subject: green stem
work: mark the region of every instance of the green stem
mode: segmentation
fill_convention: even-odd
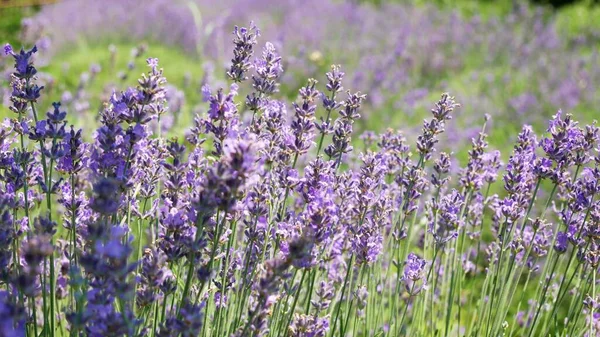
[[[189,264],[187,273],[186,280],[182,294],[180,304],[180,308],[181,308],[189,293],[190,288],[193,277],[194,271],[195,257],[195,251],[193,248],[188,257],[188,262]],[[203,218],[203,214],[198,214],[198,219],[201,219],[200,226],[197,226],[195,240],[196,243],[200,237],[201,238],[203,234],[204,224]]]
[[[320,139],[318,143],[318,146],[316,156],[318,157],[324,141],[325,134],[324,130],[322,130]],[[329,127],[329,125],[331,112],[333,110],[327,109],[327,116],[325,121]],[[335,101],[336,93],[335,91],[332,91],[331,96],[328,98],[332,101]]]
[[[300,282],[296,290],[291,308],[290,308],[288,317],[286,321],[287,322],[284,328],[290,326],[297,303],[300,296],[300,291],[301,291],[304,280],[307,273],[307,269],[304,269],[301,277]],[[279,328],[277,336],[279,336],[280,330]]]
[[[594,330],[594,305],[592,305],[590,309],[589,321],[590,323],[590,332],[591,330],[590,336],[594,336],[595,335]],[[597,275],[596,269],[592,270],[593,275],[592,290],[592,298],[595,304],[596,300],[596,295],[595,297],[596,290],[596,286],[595,288],[596,282],[596,273]]]
[[[527,337],[531,337],[533,333],[535,330],[536,323],[539,316],[539,314],[544,303],[550,283],[552,282],[552,278],[554,274],[558,260],[558,255],[554,260],[553,265],[551,269],[550,277],[544,281],[546,282],[546,283],[542,293],[542,295],[538,305],[536,311],[533,321],[532,321],[530,330]]]
[[[341,306],[348,283],[351,274],[353,269],[354,254],[352,254],[349,262],[341,291],[339,303],[338,301],[336,308],[336,313],[333,321],[332,336],[335,334],[335,331],[340,312]]]

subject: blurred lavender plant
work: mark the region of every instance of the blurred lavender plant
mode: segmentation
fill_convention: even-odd
[[[0,333],[7,336],[54,336],[63,334],[97,336],[359,336],[386,335],[535,336],[539,335],[594,336],[599,333],[597,279],[600,262],[600,223],[598,127],[594,123],[581,128],[571,114],[556,113],[543,136],[525,124],[503,171],[499,152],[487,149],[488,116],[472,143],[466,166],[453,171],[451,154],[437,151],[446,130],[460,105],[446,92],[434,105],[412,150],[406,138],[394,130],[364,136],[365,150],[360,152],[350,144],[354,126],[368,97],[358,92],[338,103],[344,75],[339,66],[332,66],[323,89],[315,79],[309,79],[292,102],[274,97],[282,70],[279,57],[269,43],[263,54],[253,61],[252,46],[257,43],[257,27],[235,29],[235,60],[229,71],[230,91],[203,86],[206,102],[185,139],[166,139],[160,132],[168,114],[166,80],[156,58],[147,59],[149,69],[134,86],[111,94],[100,113],[100,125],[88,142],[83,131],[68,126],[67,114],[57,102],[44,118],[38,114],[38,100],[43,94],[32,57],[38,49],[15,51],[8,45],[4,51],[13,57],[11,108],[16,117],[0,125],[0,314]],[[242,104],[235,98],[243,85],[255,91],[244,102],[259,98],[260,105]],[[505,188],[501,195],[493,193],[492,185]],[[330,123],[332,111],[341,114],[334,124]]]
[[[368,109],[364,109],[363,114],[401,109],[411,117],[425,107],[433,92],[446,90],[449,85],[455,86],[456,74],[471,81],[469,88],[458,87],[456,94],[470,103],[457,117],[458,123],[449,130],[456,140],[468,143],[472,136],[459,131],[458,125],[472,125],[478,122],[479,112],[485,111],[493,115],[498,126],[526,123],[542,124],[545,112],[559,107],[569,111],[585,111],[597,105],[599,69],[597,65],[598,50],[595,45],[572,41],[562,35],[554,17],[543,9],[515,3],[514,9],[504,17],[483,18],[477,15],[469,17],[448,9],[425,5],[383,4],[379,7],[350,1],[325,1],[311,0],[307,2],[262,0],[222,1],[217,4],[211,1],[199,0],[176,2],[161,0],[148,1],[142,7],[135,1],[98,1],[66,1],[43,8],[40,14],[23,22],[24,36],[28,41],[51,41],[50,51],[59,51],[82,38],[98,38],[102,36],[126,36],[134,41],[148,39],[176,45],[220,66],[225,65],[238,82],[245,71],[255,65],[248,60],[258,32],[249,27],[247,31],[238,30],[239,42],[234,47],[224,39],[233,23],[252,19],[262,23],[265,36],[280,53],[295,56],[285,59],[283,66],[293,70],[281,75],[281,91],[290,95],[303,85],[304,77],[317,78],[329,65],[326,60],[334,59],[343,64],[349,75],[345,78],[352,86],[369,89]],[[382,123],[400,123],[391,113],[383,115]],[[231,59],[231,49],[238,50]],[[296,69],[303,69],[300,77]],[[347,41],[353,41],[351,49]]]

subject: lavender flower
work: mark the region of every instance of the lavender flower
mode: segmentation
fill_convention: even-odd
[[[281,62],[281,57],[276,53],[275,48],[272,43],[268,42],[265,45],[261,59],[256,60],[255,65],[257,76],[252,76],[253,86],[256,91],[267,96],[278,91],[278,84],[276,81],[283,71],[283,68]]]
[[[486,172],[485,164],[483,160],[484,152],[488,145],[485,139],[488,136],[484,133],[480,132],[477,137],[472,140],[472,148],[469,152],[469,161],[463,173],[462,173],[460,182],[462,186],[469,189],[478,190],[483,186]]]
[[[251,298],[250,309],[248,313],[248,320],[245,325],[235,336],[245,336],[247,332],[259,336],[266,336],[269,332],[267,321],[268,313],[269,308],[273,305],[274,300],[273,296],[278,290],[280,281],[287,277],[286,271],[293,260],[289,258],[284,260],[272,260],[267,262],[265,272],[258,283],[255,286],[253,297]],[[296,244],[291,245],[296,247]]]
[[[426,287],[427,283],[425,276],[425,269],[427,262],[423,259],[413,253],[410,253],[407,258],[405,265],[402,279],[405,285],[405,288],[409,295],[414,296],[420,292]]]
[[[441,152],[439,157],[434,164],[434,172],[431,176],[431,182],[433,186],[440,188],[444,186],[449,182],[449,178],[443,176],[449,173],[450,167],[450,158],[448,154],[444,152]]]
[[[8,201],[4,196],[0,200],[0,274],[0,282],[7,284],[9,281],[11,274],[11,270],[16,266],[11,266],[12,252],[13,245],[17,237],[17,234],[15,230],[13,218],[11,214],[9,199]]]
[[[323,119],[321,117],[321,123],[316,124],[317,128],[322,134],[317,151],[318,153],[321,148],[324,136],[330,134],[334,131],[331,119],[331,112],[334,111],[340,107],[341,103],[336,100],[337,94],[343,90],[342,81],[345,73],[341,71],[341,67],[338,65],[331,65],[331,71],[326,73],[327,81],[326,88],[329,93],[329,96],[323,94],[322,96],[323,106],[327,112],[327,116]]]
[[[22,251],[21,253],[26,264],[23,269],[16,282],[19,290],[29,297],[35,297],[35,296],[39,290],[37,280],[43,271],[42,264],[53,252],[53,248],[48,235],[38,235],[31,238],[22,246]]]
[[[119,208],[119,186],[115,180],[107,179],[100,179],[94,186],[94,197],[91,201],[90,207],[95,211],[101,214],[113,214],[117,212]]]
[[[327,334],[329,327],[329,320],[324,318],[320,318],[312,316],[302,315],[295,315],[294,319],[291,326],[289,328],[288,335],[295,337],[323,337]]]
[[[241,139],[239,140],[229,139],[224,145],[223,155],[218,163],[208,171],[206,179],[202,184],[200,198],[198,202],[199,211],[202,211],[208,207],[216,207],[222,210],[230,210],[234,205],[239,195],[243,193],[245,188],[252,185],[257,170],[256,161],[256,157],[260,143],[253,143],[251,139],[245,140]]]
[[[334,126],[334,134],[332,140],[332,144],[325,148],[325,153],[331,158],[335,158],[338,165],[340,164],[343,155],[353,150],[352,146],[350,145],[351,139],[352,128],[354,121],[360,118],[360,114],[358,112],[366,95],[362,95],[359,91],[358,93],[352,94],[348,93],[348,97],[343,104],[343,108],[340,112],[340,118],[337,119]]]
[[[564,119],[562,117],[562,111],[559,111],[550,122],[547,131],[551,134],[551,138],[546,138],[542,140],[541,145],[543,149],[549,158],[550,159],[561,165],[569,165],[574,158],[576,152],[579,151],[579,144],[582,140],[583,134],[579,128],[577,128],[577,123],[573,121],[571,115],[566,115]]]
[[[209,95],[208,100],[210,104],[210,108],[208,112],[209,121],[202,121],[197,124],[204,124],[207,133],[212,133],[215,137],[215,149],[214,154],[218,156],[223,153],[223,144],[226,138],[237,134],[238,128],[237,106],[233,100],[237,93],[238,88],[235,84],[231,86],[229,94],[225,95],[222,89],[219,89],[215,95],[210,94],[210,90],[206,85],[204,88]]]
[[[15,60],[15,71],[14,75],[20,79],[24,79],[26,80],[30,79],[37,74],[37,69],[33,66],[33,62],[32,57],[38,50],[36,46],[35,46],[30,50],[26,52],[24,49],[21,49],[19,53],[15,53],[11,45],[7,43],[4,47],[4,51],[5,55],[11,55]]]
[[[157,331],[157,336],[164,337],[168,337],[183,336],[188,337],[197,336],[200,334],[204,317],[203,311],[204,307],[204,303],[197,305],[192,305],[189,301],[185,301],[184,305],[179,309],[178,314],[174,312],[166,320],[164,325],[160,327],[159,331]]]
[[[137,305],[142,308],[152,305],[159,298],[158,291],[165,281],[173,274],[165,267],[166,257],[164,253],[155,249],[147,249],[144,253],[141,263],[140,281],[137,292],[136,299]]]
[[[234,51],[234,57],[231,61],[232,64],[230,69],[227,73],[228,77],[235,82],[242,82],[248,78],[244,75],[252,66],[250,62],[253,52],[253,47],[257,42],[257,38],[260,34],[260,32],[256,26],[251,21],[250,28],[240,27],[236,26],[233,33],[235,36],[233,42],[235,46]]]
[[[561,254],[566,252],[568,248],[568,239],[567,235],[563,232],[558,232],[556,242],[554,246],[554,248],[557,252],[557,253]]]
[[[450,120],[452,117],[451,113],[457,108],[461,106],[455,102],[454,97],[450,96],[446,93],[441,95],[441,99],[436,103],[435,107],[431,110],[433,117],[430,121],[425,121],[423,125],[423,130],[417,141],[417,147],[424,161],[430,157],[435,145],[438,141],[437,136],[444,131],[446,120]]]
[[[313,79],[309,79],[307,85],[299,90],[299,94],[301,99],[301,104],[294,103],[295,119],[291,125],[294,137],[293,143],[289,144],[292,151],[297,155],[302,154],[307,152],[311,145],[312,140],[314,136],[312,131],[314,128],[314,116],[316,108],[314,101],[318,95],[318,92],[315,88],[317,81]]]
[[[25,314],[24,310],[14,303],[11,299],[14,295],[2,290],[0,293],[0,333],[4,336],[25,336],[26,334]]]
[[[334,289],[331,283],[324,281],[320,281],[317,288],[316,292],[317,298],[311,303],[313,307],[315,307],[317,313],[324,311],[328,309],[332,300],[334,296]]]
[[[441,197],[440,202],[434,201],[432,206],[433,211],[436,215],[429,226],[429,232],[433,234],[435,242],[441,246],[450,240],[457,237],[460,229],[463,225],[462,215],[461,212],[465,202],[464,197],[457,190],[453,189],[450,193]]]

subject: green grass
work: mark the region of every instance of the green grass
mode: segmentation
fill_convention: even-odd
[[[154,43],[148,43],[146,53],[135,60],[131,56],[131,51],[137,44],[121,42],[113,44],[117,49],[115,66],[111,66],[111,54],[109,50],[109,43],[88,44],[81,43],[54,56],[49,65],[38,67],[40,73],[50,74],[54,80],[52,85],[45,87],[40,105],[42,111],[46,111],[50,108],[53,101],[60,101],[62,93],[67,90],[74,94],[78,87],[81,74],[89,71],[91,64],[99,64],[102,70],[96,76],[86,89],[90,98],[91,111],[97,111],[101,108],[103,99],[110,93],[109,87],[113,86],[118,90],[123,90],[130,86],[137,86],[137,79],[148,70],[145,59],[149,57],[157,57],[167,79],[169,83],[184,91],[186,98],[186,103],[178,123],[181,128],[187,127],[193,119],[190,110],[201,98],[196,84],[203,75],[202,65],[198,58],[189,56],[178,49],[169,47]],[[79,127],[84,127],[91,132],[90,123],[95,123],[97,114],[75,116],[74,124]],[[9,109],[1,109],[0,117],[10,117]],[[185,76],[190,76],[192,85],[184,87]],[[132,59],[135,65],[134,69],[127,72],[127,65]],[[120,72],[126,72],[128,78],[122,79],[118,76]]]
[[[33,14],[35,12],[35,8],[5,8],[0,10],[0,42],[3,44],[8,42],[14,45],[19,45],[19,34],[21,27],[21,20],[26,17]]]
[[[582,36],[595,35],[596,43],[600,38],[600,6],[587,3],[586,1],[582,1],[582,2],[564,7],[557,11],[557,24],[561,33],[571,38]]]

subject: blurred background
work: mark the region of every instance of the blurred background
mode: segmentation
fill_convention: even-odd
[[[448,147],[458,153],[481,128],[485,114],[490,115],[490,144],[507,155],[521,125],[528,122],[539,132],[545,131],[547,120],[560,109],[573,115],[583,123],[595,119],[599,110],[600,56],[600,4],[598,0],[569,1],[565,0],[494,1],[407,0],[403,1],[363,0],[0,0],[0,42],[9,42],[16,48],[36,45],[40,51],[35,62],[40,70],[39,80],[46,86],[43,105],[49,106],[52,101],[61,100],[80,127],[94,121],[102,103],[112,91],[135,85],[140,74],[146,71],[146,57],[158,57],[169,82],[168,99],[172,114],[164,127],[174,133],[188,128],[195,112],[203,112],[200,89],[206,82],[214,87],[227,85],[224,70],[231,58],[231,31],[235,25],[248,26],[252,20],[261,30],[259,50],[266,41],[272,42],[283,56],[285,73],[279,95],[294,98],[299,87],[311,76],[323,83],[330,64],[340,64],[346,73],[344,88],[365,93],[369,96],[359,127],[361,131],[381,131],[388,127],[404,129],[409,137],[419,132],[422,122],[441,92],[450,91],[463,106],[448,130]],[[0,117],[10,116],[7,108],[12,58],[0,57],[0,64]],[[463,150],[459,158],[467,157]]]

